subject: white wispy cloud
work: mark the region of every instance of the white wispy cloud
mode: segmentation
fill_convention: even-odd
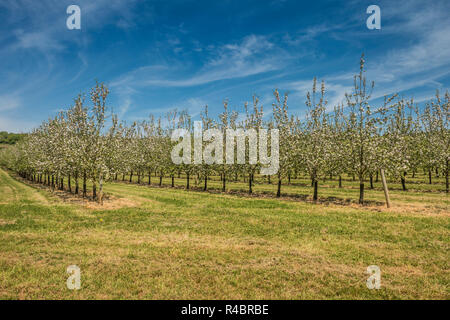
[[[71,83],[78,79],[86,70],[88,66],[88,61],[85,55],[80,52],[77,55],[79,59],[81,62],[81,67],[79,67],[79,71],[75,74],[75,76],[68,82]]]
[[[17,96],[5,95],[0,95],[0,111],[14,110],[15,109],[21,106],[21,103],[20,98],[16,97]]]
[[[123,118],[125,114],[126,114],[130,107],[132,102],[130,97],[126,97],[124,101],[119,108],[118,116],[119,118]]]
[[[284,51],[275,47],[273,43],[265,36],[250,35],[244,38],[241,42],[237,43],[226,44],[217,48],[210,59],[192,76],[181,75],[178,73],[181,66],[180,63],[173,67],[165,66],[151,66],[143,67],[128,73],[118,79],[113,81],[113,85],[124,84],[140,87],[156,86],[165,87],[187,87],[201,85],[216,81],[246,77],[279,69],[286,65],[281,61],[288,61],[291,56]],[[163,69],[167,72],[161,72],[157,74],[148,72],[147,74],[143,72],[156,68]]]
[[[84,0],[79,0],[75,3],[81,7],[81,23],[82,31],[66,29],[66,22],[67,16],[66,9],[73,2],[60,0],[1,0],[0,5],[2,16],[0,23],[5,32],[0,33],[0,60],[8,67],[9,61],[14,66],[19,61],[24,61],[23,68],[17,69],[7,68],[0,80],[1,94],[10,91],[7,97],[0,95],[0,111],[8,111],[8,119],[3,113],[1,121],[1,127],[15,131],[31,128],[34,122],[16,120],[24,116],[18,114],[19,105],[29,110],[31,114],[35,114],[36,110],[31,111],[30,108],[35,107],[33,99],[36,93],[43,95],[47,92],[50,98],[52,94],[61,90],[61,83],[75,83],[87,69],[88,65],[87,53],[92,31],[100,29],[107,25],[115,25],[120,28],[131,27],[134,22],[140,19],[134,10],[134,6],[139,0],[98,0],[94,1]],[[67,64],[67,59],[72,59],[76,61],[76,57],[80,63]],[[46,112],[51,112],[50,107],[46,106]],[[142,16],[148,16],[145,12]]]
[[[327,101],[327,110],[332,111],[335,106],[345,103],[345,94],[351,92],[352,88],[350,85],[347,85],[335,80],[330,80],[327,78],[324,79],[325,89],[325,97]],[[283,87],[290,92],[290,99],[292,99],[296,102],[295,105],[297,106],[296,111],[304,110],[306,98],[308,92],[312,92],[313,83],[313,79],[309,79],[307,80],[303,80],[283,83]],[[317,90],[320,91],[322,79],[317,79]],[[349,78],[345,78],[345,80],[351,79],[352,75],[349,75]],[[347,81],[347,82],[351,83],[351,81]],[[337,78],[341,79],[340,77]]]
[[[382,12],[382,32],[398,38],[398,42],[392,48],[378,54],[366,57],[366,76],[368,80],[375,81],[375,89],[371,99],[377,99],[390,94],[412,90],[416,90],[417,102],[422,101],[427,97],[432,97],[436,88],[441,88],[442,84],[439,80],[447,77],[450,73],[450,21],[447,16],[447,10],[442,6],[442,2],[437,3],[426,3],[419,1],[410,1],[404,6],[386,2],[381,4]],[[329,108],[344,101],[345,93],[351,92],[353,84],[353,76],[358,70],[358,65],[355,60],[355,68],[341,73],[324,75],[329,102]],[[286,83],[286,87],[293,90],[293,96],[304,97],[311,86],[312,81],[302,81]],[[349,38],[362,39],[373,36],[361,31],[345,30],[340,34],[338,38]],[[326,31],[326,27],[319,25],[313,29]],[[314,35],[314,32],[306,32],[303,39],[309,38],[308,34]]]
[[[38,49],[43,51],[54,50],[62,50],[63,46],[55,39],[51,35],[45,32],[32,32],[26,33],[20,29],[15,31],[16,36],[18,41],[13,46],[14,49]]]
[[[0,131],[4,131],[18,133],[28,132],[33,128],[37,127],[40,123],[32,121],[8,117],[1,115],[0,116]]]
[[[192,116],[190,117],[195,117],[199,116],[201,112],[208,103],[204,100],[202,98],[194,97],[178,103],[174,105],[171,109],[184,110],[185,110]]]
[[[410,10],[402,12],[402,22],[397,25],[396,33],[409,33],[412,39],[408,41],[408,45],[392,49],[375,61],[368,64],[368,75],[372,76],[379,84],[377,91],[388,90],[391,92],[410,90],[428,85],[434,87],[439,86],[438,79],[450,75],[450,21],[445,13],[437,6],[430,6],[418,11],[417,7],[413,6]]]

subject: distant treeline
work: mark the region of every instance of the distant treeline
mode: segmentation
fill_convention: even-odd
[[[5,131],[1,131],[0,134],[0,144],[7,144],[11,145],[15,144],[19,141],[23,139],[23,137],[27,134],[23,134],[9,133]]]

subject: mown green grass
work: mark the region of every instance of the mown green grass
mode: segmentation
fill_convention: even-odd
[[[290,198],[257,197],[141,186],[135,184],[109,183],[104,190],[109,194],[123,199],[129,205],[118,209],[98,208],[91,209],[75,203],[63,202],[47,191],[33,188],[15,180],[0,169],[0,299],[7,299],[255,299],[449,299],[449,232],[448,197],[443,192],[419,190],[428,186],[416,183],[418,191],[403,192],[397,189],[391,192],[395,207],[387,211],[381,206],[362,207],[355,205],[315,204]],[[321,183],[321,197],[357,198],[357,184],[346,180],[342,189],[337,188],[335,180]],[[73,264],[81,267],[82,289],[75,291],[66,288],[66,267]],[[373,264],[378,265],[382,271],[381,290],[369,290],[366,286],[366,267]],[[286,194],[311,194],[307,178],[282,188]],[[376,189],[366,192],[369,200],[383,201],[383,194],[377,183]],[[254,186],[254,192],[273,192],[277,186],[259,183]],[[245,183],[230,183],[229,189],[246,191]],[[217,179],[209,182],[210,187],[219,189],[221,185]],[[184,179],[177,179],[177,185],[184,185]],[[163,184],[170,184],[170,179],[165,179]]]

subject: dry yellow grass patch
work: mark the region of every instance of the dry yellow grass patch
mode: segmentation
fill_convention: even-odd
[[[3,225],[15,224],[16,222],[16,220],[10,220],[0,219],[0,226]]]
[[[121,198],[111,197],[110,198],[104,201],[103,205],[98,204],[100,203],[84,200],[83,202],[83,206],[89,209],[102,210],[114,210],[124,208],[138,207],[139,203],[130,199],[125,198]]]

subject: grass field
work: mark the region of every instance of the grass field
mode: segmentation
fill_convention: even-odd
[[[442,190],[442,183],[433,185],[421,184],[419,178],[409,183],[409,192],[400,191],[400,185],[391,184],[391,197],[395,207],[388,210],[379,204],[384,200],[380,184],[366,194],[373,205],[362,207],[352,203],[338,204],[331,199],[358,199],[358,184],[348,180],[344,181],[344,188],[339,189],[334,181],[323,182],[319,187],[320,205],[308,201],[311,190],[307,180],[296,180],[281,190],[288,195],[305,195],[301,198],[286,196],[280,200],[272,197],[277,186],[261,183],[254,185],[254,191],[265,196],[251,196],[155,187],[122,183],[108,183],[104,190],[113,197],[101,207],[88,202],[62,200],[48,191],[26,185],[0,169],[0,299],[314,299],[449,299],[449,259],[450,227],[449,198]],[[381,290],[369,290],[366,286],[366,267],[377,264],[381,270]],[[66,288],[67,266],[74,264],[81,268],[81,289],[72,291]],[[245,183],[231,183],[228,187],[236,191],[247,189]],[[209,187],[220,188],[220,181],[210,181]],[[177,185],[184,185],[184,179],[177,179]]]

